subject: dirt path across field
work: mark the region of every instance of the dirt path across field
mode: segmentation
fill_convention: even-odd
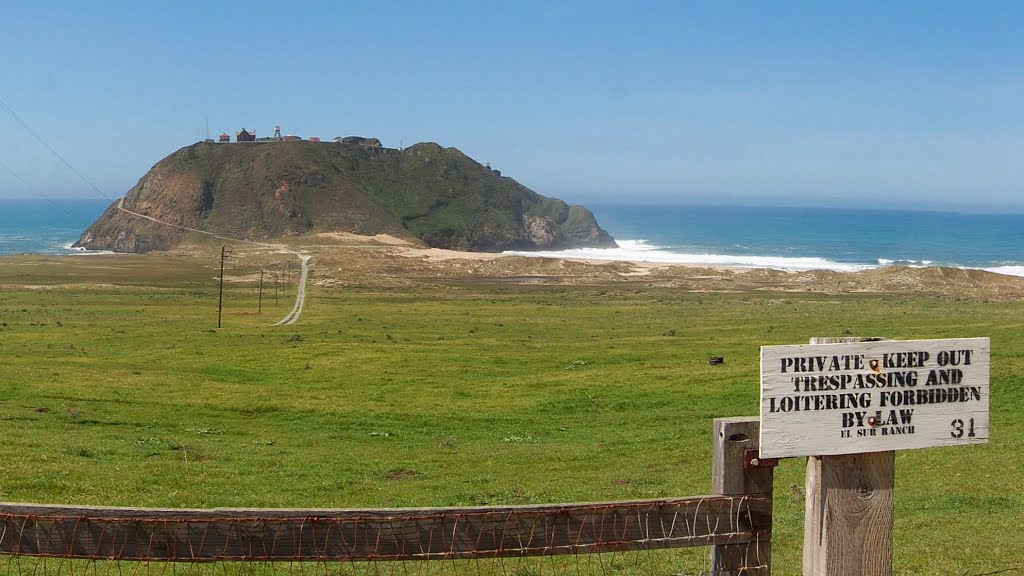
[[[297,284],[296,300],[292,310],[283,318],[271,326],[279,326],[292,324],[298,320],[301,314],[305,297],[305,291],[308,272],[308,262],[312,256],[296,253],[301,258],[301,270],[300,277]]]
[[[131,211],[123,206],[124,197],[118,200],[117,209],[131,215],[164,225],[217,238],[226,241],[235,242],[273,249],[294,255],[301,259],[301,273],[296,294],[296,300],[291,312],[272,326],[289,325],[297,321],[301,314],[305,296],[305,288],[308,272],[308,262],[312,256],[289,249],[283,245],[259,242],[224,236],[193,228],[163,221],[150,216]]]

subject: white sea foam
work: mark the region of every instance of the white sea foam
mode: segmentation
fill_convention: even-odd
[[[880,266],[889,266],[894,265],[911,267],[916,268],[927,267],[933,265],[934,261],[928,260],[896,259],[878,258],[877,261]]]
[[[744,268],[765,268],[781,270],[798,271],[821,269],[839,271],[855,271],[876,268],[874,265],[843,263],[815,257],[791,257],[715,254],[690,254],[670,251],[663,247],[650,244],[644,240],[616,240],[620,248],[584,248],[559,251],[542,251],[538,252],[510,251],[505,254],[535,257],[566,258],[596,260],[640,262],[710,266],[724,266]]]
[[[1024,266],[1016,265],[1010,265],[1006,266],[1002,266],[985,268],[980,268],[983,270],[999,274],[1014,276],[1024,277]]]
[[[936,264],[931,260],[911,260],[879,258],[877,265],[844,263],[816,257],[790,257],[712,254],[693,254],[673,252],[661,246],[651,244],[644,240],[617,240],[618,248],[605,249],[585,248],[557,251],[509,251],[504,254],[534,257],[563,258],[612,261],[640,262],[708,266],[725,266],[741,268],[763,268],[792,271],[827,270],[850,272],[873,269],[886,266],[904,266],[912,268],[924,268]],[[960,267],[966,269],[979,269],[999,274],[1024,277],[1024,265],[1006,265],[995,267]]]
[[[60,247],[72,252],[76,255],[107,255],[116,254],[116,252],[105,250],[90,250],[86,248],[73,246],[73,243],[66,243]]]
[[[980,270],[1005,275],[1024,277],[1024,266],[1020,265],[1008,265],[993,267],[983,267],[959,266],[947,265],[966,270]],[[935,265],[935,262],[930,260],[893,260],[881,258],[877,260],[881,266],[905,266],[911,268],[924,268]]]
[[[988,267],[954,266],[954,267],[966,270],[981,270],[1004,275],[1024,277],[1024,266],[1020,265],[1003,265],[1005,266]],[[912,268],[923,268],[931,266],[936,263],[931,260],[896,260],[879,258],[878,263],[882,266],[889,266],[893,265],[904,266]]]

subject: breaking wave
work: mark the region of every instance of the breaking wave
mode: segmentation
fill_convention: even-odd
[[[61,246],[62,249],[67,251],[72,254],[77,255],[106,255],[117,254],[116,252],[107,250],[90,250],[86,248],[73,246],[73,243],[67,243]]]
[[[878,258],[875,264],[842,262],[816,257],[793,257],[679,252],[666,247],[653,244],[646,240],[617,240],[618,248],[584,248],[555,251],[508,251],[503,254],[531,257],[560,258],[605,261],[617,261],[704,266],[718,266],[755,269],[762,268],[789,271],[828,270],[843,272],[852,272],[875,269],[887,266],[903,266],[915,268],[922,268],[939,264],[931,260],[913,260]],[[993,267],[975,267],[955,266],[967,269],[978,269],[1000,274],[1024,277],[1024,265],[1005,265]]]
[[[1007,266],[1002,266],[983,268],[979,269],[999,274],[1015,276],[1024,277],[1024,266],[1018,265],[1005,265]]]
[[[556,251],[527,252],[523,251],[509,251],[504,254],[534,257],[565,258],[610,261],[620,261],[707,266],[722,266],[742,268],[764,268],[793,271],[800,271],[821,269],[848,272],[877,268],[877,265],[860,264],[839,262],[817,257],[791,257],[719,254],[701,254],[677,252],[662,246],[654,245],[645,240],[617,240],[619,248],[584,248]]]

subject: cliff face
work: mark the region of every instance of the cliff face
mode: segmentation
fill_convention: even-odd
[[[123,198],[123,208],[165,222],[233,238],[268,239],[311,232],[342,231],[363,234],[383,233],[419,238],[432,247],[479,251],[550,249],[615,246],[613,239],[598,225],[589,210],[537,194],[510,178],[502,177],[454,149],[426,142],[401,151],[352,143],[299,142],[199,143],[181,149],[157,163]],[[188,232],[120,211],[115,203],[83,233],[76,246],[127,252],[171,249],[186,238]]]

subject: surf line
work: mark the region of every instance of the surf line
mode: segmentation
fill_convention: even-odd
[[[166,222],[150,216],[129,210],[123,206],[124,197],[120,197],[117,203],[118,210],[159,224],[187,231],[206,235],[223,240],[279,250],[297,257],[301,260],[301,272],[296,293],[296,301],[291,311],[283,318],[270,326],[290,325],[298,320],[303,308],[305,293],[305,286],[308,275],[308,262],[312,256],[277,245],[229,237],[190,227]]]

